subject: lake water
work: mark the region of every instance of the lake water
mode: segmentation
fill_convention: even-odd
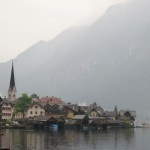
[[[1,136],[1,146],[5,147],[9,147],[13,150],[149,150],[150,148],[150,128],[139,128],[135,129],[109,129],[106,131],[100,131],[94,130],[86,131],[69,129],[61,130],[31,130],[11,129],[1,130],[1,133],[4,133],[4,136]]]

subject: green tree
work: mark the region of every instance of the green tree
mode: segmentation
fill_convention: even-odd
[[[115,113],[118,114],[118,110],[117,105],[115,105],[114,110]]]
[[[14,108],[15,112],[15,114],[20,113],[18,112],[23,113],[23,117],[24,116],[24,112],[26,107],[30,105],[32,101],[32,98],[30,97],[25,93],[23,94],[22,95],[17,101],[15,104]]]
[[[34,93],[35,94],[33,94],[29,97],[34,98],[40,99],[39,98],[39,96],[38,95]]]

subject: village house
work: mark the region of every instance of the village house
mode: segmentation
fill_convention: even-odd
[[[61,116],[59,115],[64,116],[63,110],[61,109],[60,108],[59,104],[55,104],[51,105],[49,103],[45,105],[43,106],[45,107],[43,107],[45,111],[45,116],[52,116],[56,115],[54,116],[58,115]]]
[[[2,121],[8,120],[11,120],[13,116],[13,103],[9,101],[8,102],[5,98],[3,102],[2,101],[1,112],[2,115],[1,118]]]
[[[62,115],[64,115],[62,110],[64,105],[67,104],[59,98],[53,96],[51,97],[45,96],[47,97],[43,97],[39,99],[33,99],[33,101],[38,103],[43,106],[43,107],[45,110],[45,116],[60,115],[64,116]]]
[[[131,120],[135,120],[136,116],[136,111],[132,110],[120,110],[119,112],[119,116],[122,117],[130,117]]]
[[[136,117],[136,111],[132,110],[120,110],[119,113],[119,119],[121,122],[121,124],[128,122],[129,122],[131,126],[134,126],[134,122]]]
[[[100,115],[98,111],[97,112],[96,108],[92,108],[88,113],[88,116],[91,117],[100,117]]]
[[[55,128],[55,129],[64,127],[65,123],[65,121],[63,117],[59,116],[38,116],[34,118],[33,122],[33,126],[36,128]]]
[[[25,116],[23,117],[27,118],[39,116],[45,116],[45,111],[43,107],[43,106],[38,103],[32,103],[30,106],[25,109]]]
[[[93,103],[88,106],[79,106],[79,109],[85,112],[85,114],[93,115],[96,115],[99,116],[97,115],[102,116],[103,115],[104,109],[100,106],[97,105],[95,101],[94,103]],[[90,113],[91,114],[89,114],[89,113]],[[94,114],[92,114],[92,113],[93,113]]]
[[[30,118],[40,116],[45,116],[45,111],[43,107],[44,106],[42,106],[38,103],[37,102],[33,102],[31,105],[26,107],[24,111],[24,115],[23,113],[19,113],[15,114],[14,118],[15,120],[25,118]]]
[[[77,110],[75,110],[68,106],[64,106],[63,108],[63,112],[66,119],[73,119],[73,118],[77,112]]]
[[[117,116],[116,112],[112,111],[104,111],[103,116],[109,120],[116,120],[116,114]]]
[[[89,119],[87,115],[75,115],[73,118],[73,126],[76,127],[88,127],[89,123]]]

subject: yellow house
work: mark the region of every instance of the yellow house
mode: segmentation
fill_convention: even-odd
[[[64,106],[63,110],[66,118],[68,119],[72,119],[75,115],[76,111],[69,107],[65,106]]]
[[[25,114],[24,118],[27,118],[39,116],[42,115],[40,116],[45,116],[45,111],[43,107],[43,106],[38,103],[33,103],[28,107],[27,107],[25,111]]]

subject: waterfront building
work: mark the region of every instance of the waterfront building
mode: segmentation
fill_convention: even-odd
[[[4,99],[2,103],[1,110],[2,116],[1,117],[2,121],[9,120],[11,120],[13,116],[13,106],[14,104],[10,101]]]
[[[87,115],[75,115],[73,118],[73,125],[77,127],[82,127],[86,126],[86,128],[89,124],[89,119]]]
[[[56,115],[60,116],[64,116],[64,114],[62,110],[64,105],[66,104],[64,101],[59,98],[52,96],[51,97],[45,96],[47,97],[43,97],[39,99],[33,99],[33,101],[38,103],[43,106],[43,107],[45,111],[45,116],[55,116],[53,115],[57,116]]]
[[[64,116],[63,110],[62,110],[61,106],[58,105],[60,104],[56,104],[50,105],[48,102],[45,106],[44,104],[44,107],[43,107],[45,111],[45,116],[52,116],[56,115],[54,116],[58,115],[61,116],[59,115]]]
[[[134,122],[136,117],[136,111],[132,110],[120,110],[119,113],[119,120],[120,120],[122,124],[126,122],[129,122],[131,126],[134,126]]]
[[[104,112],[104,109],[100,106],[97,105],[96,102],[93,103],[88,106],[79,106],[79,110],[81,110],[84,111],[87,114],[88,113],[89,114],[90,112],[92,113],[91,111],[93,110],[93,113],[95,112],[95,113],[97,113],[97,116],[99,114],[100,116],[102,116]],[[95,111],[96,111],[96,112]],[[93,115],[94,115],[94,114]],[[95,115],[96,115],[96,114]]]
[[[30,118],[40,116],[45,116],[45,111],[43,107],[43,106],[36,102],[33,102],[33,103],[25,108],[24,113],[23,115],[23,113],[19,113],[15,114],[14,120],[15,118],[15,120],[25,118]]]
[[[100,115],[100,113],[94,108],[93,108],[88,112],[88,116],[91,117],[99,117]]]
[[[74,119],[72,118],[76,115],[74,114],[77,114],[77,110],[74,109],[66,105],[66,106],[63,107],[63,110],[65,118],[70,119]]]
[[[112,111],[105,111],[103,114],[103,116],[107,118],[109,120],[116,120],[116,112]]]
[[[43,107],[43,106],[38,103],[32,103],[30,106],[26,107],[25,112],[25,118],[27,118],[39,116],[45,116],[45,111]]]

